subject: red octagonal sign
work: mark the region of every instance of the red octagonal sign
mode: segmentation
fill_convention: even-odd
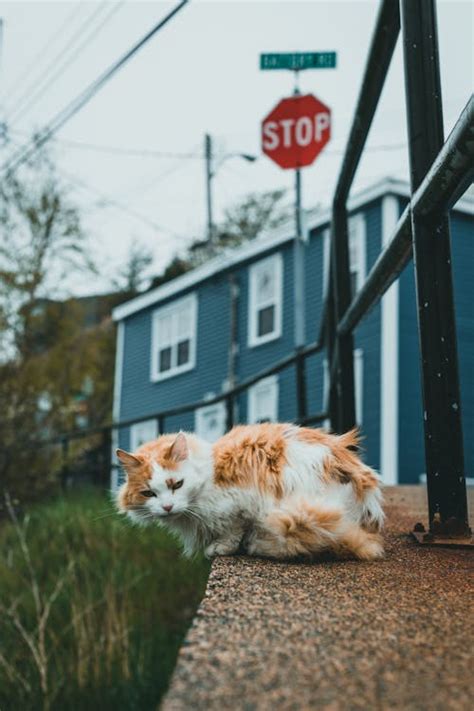
[[[294,169],[309,165],[313,162],[330,139],[331,127],[331,113],[328,107],[312,95],[297,95],[281,100],[262,122],[262,151],[283,169]]]

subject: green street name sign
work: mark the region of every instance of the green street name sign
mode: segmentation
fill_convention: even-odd
[[[260,70],[276,70],[287,69],[297,71],[308,69],[324,69],[336,67],[336,52],[305,52],[301,53],[282,53],[260,54]]]

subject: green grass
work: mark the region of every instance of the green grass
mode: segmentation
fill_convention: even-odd
[[[209,568],[202,558],[190,561],[182,558],[175,542],[157,527],[141,529],[132,526],[116,514],[107,498],[91,491],[34,507],[23,523],[6,522],[0,528],[0,707],[3,711],[60,709],[64,711],[156,709],[169,681],[178,649],[204,591]]]

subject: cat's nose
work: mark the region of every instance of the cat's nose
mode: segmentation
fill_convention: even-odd
[[[162,505],[162,507],[165,511],[169,513],[173,508],[173,505],[171,504],[167,504],[169,505]]]

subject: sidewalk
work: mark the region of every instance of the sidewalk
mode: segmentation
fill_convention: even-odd
[[[473,664],[474,630],[473,589],[474,556],[472,549],[422,548],[406,535],[416,521],[426,522],[425,489],[420,487],[401,487],[386,489],[387,532],[385,561],[372,563],[349,561],[312,564],[279,563],[242,557],[218,558],[213,565],[206,593],[179,656],[170,689],[163,703],[162,711],[207,710],[244,710],[299,711],[303,709],[341,710],[466,711],[474,706]],[[474,497],[471,490],[470,511],[474,511]]]

